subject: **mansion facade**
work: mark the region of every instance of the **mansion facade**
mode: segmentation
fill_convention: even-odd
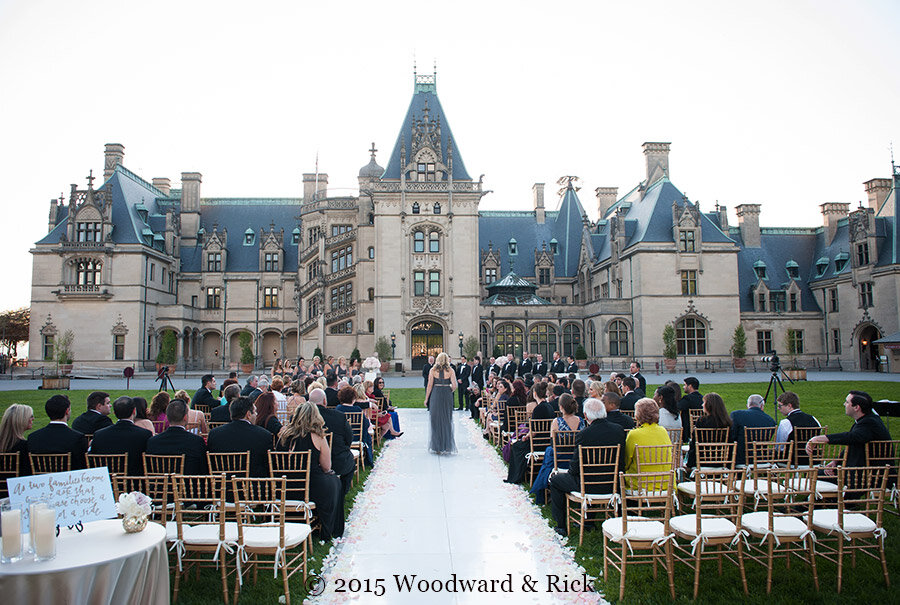
[[[845,203],[823,203],[823,226],[815,228],[760,228],[758,203],[738,205],[736,226],[729,225],[723,205],[704,213],[673,184],[669,170],[670,143],[644,143],[645,178],[621,196],[616,186],[595,189],[599,221],[587,219],[574,177],[563,177],[557,210],[546,206],[544,184],[534,184],[531,208],[515,211],[480,211],[479,202],[488,191],[469,175],[437,95],[435,75],[415,75],[413,97],[385,168],[377,164],[375,147],[358,175],[358,196],[329,196],[327,173],[304,173],[302,198],[202,198],[200,172],[182,172],[179,189],[167,178],[145,179],[124,167],[124,146],[106,144],[103,184],[72,188],[68,199],[51,200],[47,234],[34,246],[29,364],[49,363],[60,335],[71,330],[76,365],[151,368],[165,331],[175,331],[179,369],[230,368],[240,361],[239,337],[249,332],[257,367],[270,366],[276,357],[310,357],[318,346],[327,354],[348,356],[355,347],[367,357],[380,336],[395,342],[395,361],[416,370],[427,356],[443,349],[456,356],[464,338],[477,337],[482,351],[574,354],[579,345],[606,366],[637,358],[647,366],[662,362],[664,326],[674,325],[679,358],[692,363],[731,363],[732,334],[739,324],[746,330],[748,357],[783,349],[789,332],[798,356],[809,367],[900,370],[900,355],[891,345],[900,329],[900,232],[898,228],[900,172],[865,182],[868,204],[855,210]]]

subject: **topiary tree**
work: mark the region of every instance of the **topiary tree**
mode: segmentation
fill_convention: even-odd
[[[238,339],[240,350],[241,348],[241,364],[246,365],[254,364],[255,360],[255,356],[251,346],[252,338],[250,332],[241,332]]]
[[[667,359],[676,359],[677,357],[676,335],[674,327],[672,324],[666,324],[662,333],[663,345],[663,356]]]
[[[162,335],[159,350],[156,359],[156,363],[163,365],[174,365],[176,361],[177,339],[174,330],[165,330]]]
[[[357,361],[361,361],[361,357],[360,352],[358,348],[354,348],[350,356],[349,360],[351,363],[355,360]]]
[[[470,337],[465,338],[463,346],[463,355],[468,359],[473,359],[478,351],[479,344],[477,338],[473,336],[468,336]]]
[[[731,350],[734,358],[740,359],[745,357],[746,353],[746,345],[747,339],[745,331],[742,324],[738,324],[733,333],[733,342]]]
[[[575,353],[574,351],[574,356],[576,360],[587,360],[587,354],[585,349],[583,345],[579,344],[576,348]]]
[[[382,336],[377,339],[375,345],[375,352],[379,359],[382,363],[390,361],[392,358],[392,350],[391,345],[387,337]]]
[[[323,353],[320,347],[318,346],[317,346],[314,351],[314,357],[317,356],[321,360],[324,362],[325,358]]]

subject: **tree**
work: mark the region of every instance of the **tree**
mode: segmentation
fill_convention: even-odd
[[[251,345],[252,338],[250,332],[241,332],[238,338],[239,346],[241,350],[241,364],[246,365],[254,364],[255,358]]]
[[[27,342],[29,338],[30,312],[30,308],[24,307],[19,309],[7,311],[0,313],[0,344],[5,345],[10,356],[15,357],[17,353],[17,349],[18,343]]]
[[[314,357],[318,357],[323,363],[325,360],[324,354],[319,346],[316,346],[315,350],[314,351]]]
[[[375,352],[382,363],[389,362],[392,358],[392,348],[387,337],[382,336],[377,339],[375,346]]]
[[[662,334],[663,344],[663,356],[667,359],[676,359],[677,355],[676,336],[675,330],[672,324],[666,324]]]
[[[576,348],[574,355],[575,360],[582,360],[582,361],[587,359],[587,353],[583,345],[579,344]]]
[[[74,358],[73,357],[72,347],[74,340],[74,334],[72,330],[67,330],[56,340],[55,347],[55,355],[57,364],[62,365],[67,365],[72,363]]]
[[[741,323],[734,329],[733,337],[732,354],[734,358],[743,358],[746,354],[746,342],[747,340],[745,331]]]
[[[158,354],[156,358],[156,363],[164,365],[173,365],[176,361],[177,340],[175,332],[172,330],[165,330],[163,333]]]
[[[469,336],[464,340],[463,351],[463,355],[468,359],[473,359],[478,351],[479,344],[477,338],[473,336]]]
[[[361,356],[360,352],[358,348],[354,348],[350,356],[350,363],[354,360],[359,361],[361,361]]]

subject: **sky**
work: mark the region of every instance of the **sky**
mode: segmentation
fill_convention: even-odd
[[[483,209],[531,210],[533,182],[547,182],[547,207],[556,208],[556,179],[567,174],[581,177],[580,198],[591,220],[596,218],[596,186],[617,186],[624,195],[644,178],[643,141],[671,141],[670,179],[705,211],[725,203],[733,225],[735,205],[760,202],[762,226],[821,226],[821,203],[865,201],[864,180],[890,176],[892,142],[900,159],[900,78],[896,77],[900,3],[893,0],[844,2],[826,0],[733,2],[635,1],[507,2],[253,2],[0,0],[0,175],[6,192],[0,199],[4,286],[0,291],[0,311],[29,305],[32,264],[29,249],[46,233],[50,200],[102,173],[104,143],[123,143],[126,167],[147,179],[169,177],[178,188],[181,172],[202,172],[202,197],[301,197],[303,172],[324,171],[335,194],[352,193],[373,141],[385,166],[412,96],[414,64],[420,74],[437,70],[437,91],[470,176],[484,175]]]

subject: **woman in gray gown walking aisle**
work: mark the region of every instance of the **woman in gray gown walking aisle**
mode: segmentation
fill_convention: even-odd
[[[431,432],[429,442],[429,451],[438,454],[451,454],[457,452],[453,431],[453,424],[454,394],[457,386],[454,372],[450,366],[449,356],[443,352],[438,355],[434,367],[429,371],[428,384],[426,389],[425,406],[430,410]]]

